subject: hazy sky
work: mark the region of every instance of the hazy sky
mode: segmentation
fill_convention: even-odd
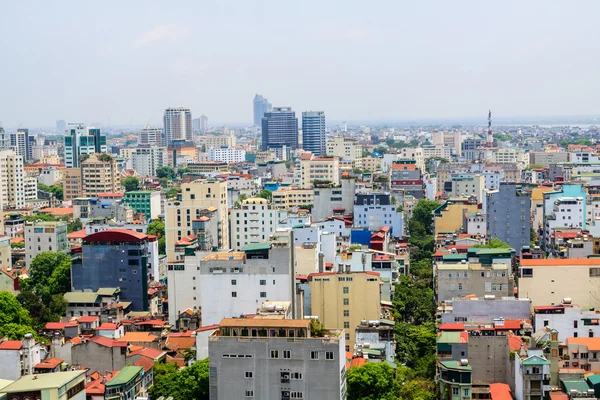
[[[206,113],[210,123],[250,123],[252,119],[252,98],[256,92],[265,95],[275,105],[291,106],[297,111],[324,110],[329,120],[404,120],[434,117],[485,117],[489,108],[498,116],[600,115],[600,25],[597,20],[600,10],[599,1],[448,1],[305,1],[182,1],[0,1],[0,119],[7,128],[22,126],[54,126],[55,119],[122,124],[162,123],[162,113],[166,106],[189,106],[195,118]]]

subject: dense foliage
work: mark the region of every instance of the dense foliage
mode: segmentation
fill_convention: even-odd
[[[129,176],[122,181],[122,185],[124,186],[126,192],[132,191],[139,190],[140,186],[140,182],[138,178],[134,176]]]
[[[471,246],[474,248],[510,248],[509,244],[506,243],[497,238],[491,238],[486,244],[482,244]]]
[[[31,327],[32,321],[28,311],[22,306],[14,295],[3,290],[0,294],[0,338],[6,338],[9,340],[19,340],[23,339],[24,335],[28,333],[35,333],[35,330]]]
[[[272,192],[266,189],[264,189],[256,196],[258,197],[266,199],[271,203],[272,197]]]
[[[50,193],[57,199],[62,201],[64,197],[63,196],[63,189],[62,184],[57,184],[50,186],[40,183],[38,183],[38,190],[44,191]]]
[[[356,367],[348,371],[347,377],[348,399],[353,400],[434,400],[436,397],[434,382],[416,377],[413,371],[409,368],[403,366],[399,366],[396,372],[386,363],[368,363],[361,367]]]
[[[175,170],[172,168],[167,166],[163,166],[156,169],[156,174],[158,178],[164,178],[171,179],[175,177],[176,175]]]
[[[147,234],[153,235],[158,237],[158,241],[159,253],[160,255],[166,254],[166,244],[165,229],[165,225],[163,221],[159,220],[153,220],[148,226],[147,230]]]
[[[175,363],[155,364],[154,369],[154,384],[149,390],[150,398],[166,397],[172,397],[178,400],[209,400],[209,376],[208,367],[209,363],[208,358],[194,363],[189,367],[179,370]]]

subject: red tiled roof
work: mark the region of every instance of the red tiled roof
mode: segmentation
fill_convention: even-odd
[[[522,344],[524,344],[524,343],[521,337],[516,335],[512,335],[508,337],[508,339],[509,347],[511,351],[516,351],[520,350]],[[525,348],[527,348],[527,346],[525,343]]]
[[[147,320],[149,321],[145,321],[134,323],[137,325],[144,325],[159,326],[163,326],[169,323],[167,321],[159,320]]]
[[[76,231],[72,232],[67,235],[68,239],[83,239],[87,234],[85,229],[83,229]]]
[[[580,233],[580,231],[556,231],[555,229],[554,236],[557,238],[561,238],[570,239],[577,238]]]
[[[95,195],[97,196],[95,197],[100,197],[98,198],[105,197],[122,197],[125,195],[122,193],[100,193]]]
[[[17,340],[5,340],[1,342],[0,343],[0,350],[20,350],[22,347],[22,342]]]
[[[44,360],[33,367],[36,369],[54,369],[58,367],[65,360],[63,360],[59,358],[50,358],[45,360]]]
[[[130,230],[124,229],[110,229],[91,234],[87,236],[83,239],[84,243],[99,242],[139,242],[143,240],[148,239],[148,235],[138,232]]]
[[[86,385],[85,389],[86,393],[86,395],[101,395],[103,396],[105,392],[105,387],[103,383],[103,378],[101,377]]]
[[[152,342],[159,338],[158,337],[147,332],[127,332],[124,336],[118,339],[118,341],[125,342]]]
[[[439,331],[461,331],[465,329],[464,327],[464,323],[443,323],[438,326]]]
[[[60,330],[64,329],[67,325],[72,325],[71,323],[61,322],[48,322],[45,327],[46,329],[51,330]]]
[[[179,338],[167,337],[165,344],[165,348],[166,347],[172,350],[189,349],[195,346],[196,339],[191,337],[189,338],[181,337]]]
[[[522,328],[523,322],[522,320],[515,320],[505,319],[502,325],[495,323],[494,325],[495,329],[500,330],[519,330]]]
[[[367,360],[363,358],[355,358],[353,359],[352,359],[350,368],[359,367],[360,367],[366,364],[367,362]]]
[[[551,391],[549,392],[550,400],[569,400],[569,396],[565,393],[561,391]]]
[[[118,341],[102,336],[95,336],[90,339],[90,341],[106,347],[127,347],[127,343]]]
[[[559,310],[564,309],[564,306],[560,305],[561,306],[534,306],[534,312],[537,311],[555,310]]]
[[[490,392],[492,400],[512,400],[512,398],[509,385],[502,383],[494,383],[489,385]]]
[[[97,326],[96,330],[114,330],[118,329],[118,325],[113,323],[105,323],[107,322],[103,323],[98,327]]]
[[[459,343],[468,343],[469,339],[468,332],[460,332],[460,339]]]
[[[218,329],[219,327],[218,323],[213,325],[205,326],[197,329],[196,332],[201,332]]]
[[[82,316],[77,319],[77,321],[80,323],[90,323],[95,321],[99,319],[99,316]]]
[[[61,215],[72,214],[73,212],[73,208],[45,208],[40,210],[40,213],[46,213],[54,215]]]
[[[141,347],[143,348],[133,351],[130,352],[130,356],[136,355],[140,355],[148,358],[153,360],[157,360],[164,356],[166,354],[164,351],[155,349],[153,348],[145,347]]]
[[[150,359],[145,357],[142,357],[136,361],[135,364],[137,366],[141,366],[144,368],[144,372],[147,372],[153,368],[154,364]]]

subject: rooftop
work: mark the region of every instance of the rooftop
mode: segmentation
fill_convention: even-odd
[[[589,265],[600,266],[600,258],[583,258],[561,259],[554,258],[552,259],[521,259],[521,267],[546,266],[578,266]]]
[[[63,360],[59,358],[49,358],[47,359],[42,361],[34,366],[35,369],[53,369],[59,366],[65,360]]]
[[[60,372],[32,375],[24,375],[18,380],[2,389],[2,393],[10,393],[30,391],[55,388],[60,388],[75,380],[81,379],[85,381],[84,377],[85,371],[79,371]]]
[[[310,325],[310,320],[288,319],[281,319],[277,320],[267,319],[234,318],[233,318],[223,318],[219,325],[221,328],[226,327],[269,327],[277,328],[281,327],[296,328],[304,328],[308,329]]]
[[[141,366],[126,366],[115,376],[109,381],[104,384],[107,388],[115,386],[123,385],[129,382],[133,379],[145,369]]]
[[[264,251],[268,250],[272,247],[272,243],[268,241],[260,243],[254,243],[248,244],[241,249],[242,252],[255,251]]]
[[[445,368],[450,369],[457,369],[467,371],[471,371],[472,367],[469,365],[461,365],[459,361],[454,361],[448,360],[450,361],[440,361],[440,365],[441,363]]]

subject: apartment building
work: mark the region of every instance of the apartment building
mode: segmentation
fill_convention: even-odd
[[[25,233],[25,258],[27,270],[29,269],[32,261],[38,254],[49,251],[54,252],[61,252],[68,249],[67,228],[67,223],[63,221],[39,221],[35,222],[26,222],[24,227]]]
[[[345,351],[353,351],[355,343],[355,329],[363,320],[372,321],[378,321],[381,317],[381,308],[380,303],[381,299],[380,290],[381,280],[379,272],[370,271],[366,272],[351,272],[348,267],[348,271],[311,273],[308,277],[311,297],[311,313],[321,321],[326,329],[339,329],[333,327],[343,327],[345,334]]]
[[[135,149],[131,157],[132,159],[132,166],[135,171],[143,177],[146,176],[156,176],[156,170],[161,167],[168,166],[168,160],[167,149],[163,147],[154,147],[142,147]]]
[[[403,237],[403,217],[402,212],[399,212],[396,205],[392,204],[390,193],[378,193],[362,194],[360,193],[356,195],[354,207],[354,227],[367,227],[370,231],[374,231],[384,226],[389,227],[394,237]]]
[[[464,261],[465,262],[455,263],[439,262],[434,264],[435,289],[438,302],[446,301],[455,298],[473,294],[479,297],[489,296],[502,297],[513,295],[513,290],[514,282],[512,276],[512,268],[510,264],[496,263],[486,264]]]
[[[146,220],[157,218],[161,213],[161,193],[158,191],[132,191],[124,193],[123,203],[129,205],[136,213],[142,213],[146,216]]]
[[[0,340],[0,359],[2,359],[2,363],[0,363],[0,379],[6,380],[15,381],[24,376],[33,374],[34,366],[41,361],[41,355],[40,353],[41,345],[34,339],[32,334],[26,334],[23,340]]]
[[[182,191],[177,200],[170,200],[167,204],[166,209],[165,228],[167,255],[168,260],[175,260],[174,247],[176,242],[192,234],[193,228],[193,221],[201,217],[202,211],[214,209],[217,213],[218,225],[218,236],[214,245],[220,249],[229,249],[229,229],[228,216],[227,185],[226,181],[219,179],[200,179],[188,183],[184,183],[180,186]]]
[[[198,142],[206,147],[206,152],[212,148],[231,147],[236,146],[236,137],[232,134],[224,134],[220,135],[206,135],[198,137]]]
[[[346,366],[344,330],[328,330],[323,337],[313,337],[309,328],[311,321],[294,319],[226,318],[219,322],[219,329],[210,335],[208,343],[210,378],[209,388],[211,400],[246,398],[273,399],[346,399]]]
[[[16,400],[27,400],[33,398],[43,400],[67,399],[82,400],[86,400],[86,393],[85,389],[86,381],[85,371],[65,371],[30,375],[24,376],[2,388],[2,392],[5,397]]]
[[[461,155],[461,135],[460,131],[453,131],[451,132],[433,132],[431,135],[431,140],[433,145],[437,145],[446,146],[452,149],[452,153],[456,155]]]
[[[398,149],[398,154],[395,154],[396,160],[409,160],[414,161],[417,168],[421,171],[425,171],[425,151],[423,147],[418,147],[416,148],[404,148]]]
[[[288,210],[298,209],[299,207],[314,204],[314,193],[313,189],[301,189],[289,187],[281,187],[272,192],[272,205],[275,209]]]
[[[81,168],[65,168],[63,171],[63,197],[64,201],[70,201],[74,199],[82,196],[82,183]]]
[[[0,150],[0,208],[4,209],[13,208],[23,208],[26,200],[24,186],[26,176],[24,172],[23,159],[23,155],[17,155],[13,150]]]
[[[518,250],[530,244],[531,220],[531,199],[529,195],[521,191],[519,187],[514,183],[502,182],[498,191],[486,191],[486,200],[485,204],[488,223],[487,224],[487,238],[497,238],[508,244],[513,248]]]
[[[321,220],[335,214],[347,214],[351,213],[353,209],[356,186],[356,181],[352,178],[342,178],[339,185],[335,185],[331,183],[320,183],[315,185],[314,190],[314,206],[312,210],[312,216],[314,220]]]
[[[442,158],[448,160],[450,160],[452,156],[452,151],[453,149],[446,145],[422,145],[423,159],[436,158]]]
[[[560,163],[564,163],[569,161],[569,153],[565,152],[529,152],[529,163],[532,164],[540,165],[547,168],[552,164]]]
[[[81,168],[81,196],[86,197],[92,197],[100,193],[120,193],[122,190],[119,178],[120,176],[117,167],[115,159],[106,154],[90,154],[87,158],[80,162]]]
[[[455,232],[463,227],[464,215],[471,213],[475,213],[479,212],[478,205],[476,199],[467,199],[453,198],[447,200],[433,211],[434,219],[434,233],[436,237],[440,234],[454,234]]]
[[[312,153],[304,153],[299,160],[299,174],[296,178],[296,184],[303,189],[312,188],[315,181],[329,182],[338,185],[340,181],[339,162],[339,158],[335,157],[314,157]]]
[[[546,251],[552,252],[556,249],[552,249],[552,240],[555,232],[561,228],[577,228],[582,229],[586,227],[585,202],[584,197],[562,197],[554,198],[545,194],[544,197],[544,215],[543,246]]]
[[[544,306],[562,303],[563,299],[568,298],[572,299],[573,304],[578,304],[584,307],[600,307],[598,292],[598,286],[600,282],[600,258],[568,259],[549,258],[547,259],[523,259],[520,264],[519,271],[519,297],[530,297],[533,306]]]
[[[485,177],[479,174],[475,175],[468,174],[467,176],[451,175],[449,182],[445,186],[445,190],[451,198],[468,198],[472,196],[476,198],[478,203],[485,202],[484,198],[485,188]],[[446,190],[448,186],[452,186],[449,192]]]
[[[563,343],[569,338],[577,338],[600,337],[600,324],[598,321],[598,314],[593,310],[585,310],[580,306],[571,304],[571,299],[564,299],[561,303],[552,305],[538,306],[534,307],[534,326],[536,331],[548,327],[558,332],[558,340]]]
[[[360,141],[350,138],[340,137],[336,137],[332,140],[327,142],[327,155],[337,157],[343,160],[354,161],[362,158],[362,153],[363,147]]]
[[[439,165],[436,171],[437,178],[436,189],[438,192],[444,190],[444,185],[449,179],[451,175],[460,174],[479,174],[484,175],[486,184],[486,189],[493,190],[498,190],[499,182],[503,181],[508,182],[519,182],[521,175],[521,171],[517,164],[512,163],[502,164],[465,163],[464,163],[445,163]]]
[[[271,208],[266,199],[260,198],[249,198],[241,203],[240,208],[231,210],[229,216],[231,227],[231,248],[235,250],[239,250],[251,243],[260,243],[268,240],[270,235],[281,225],[280,221],[287,220],[287,212]]]
[[[240,163],[245,161],[246,152],[243,147],[239,146],[233,147],[212,147],[208,149],[208,159],[211,161],[215,161],[228,163]]]

